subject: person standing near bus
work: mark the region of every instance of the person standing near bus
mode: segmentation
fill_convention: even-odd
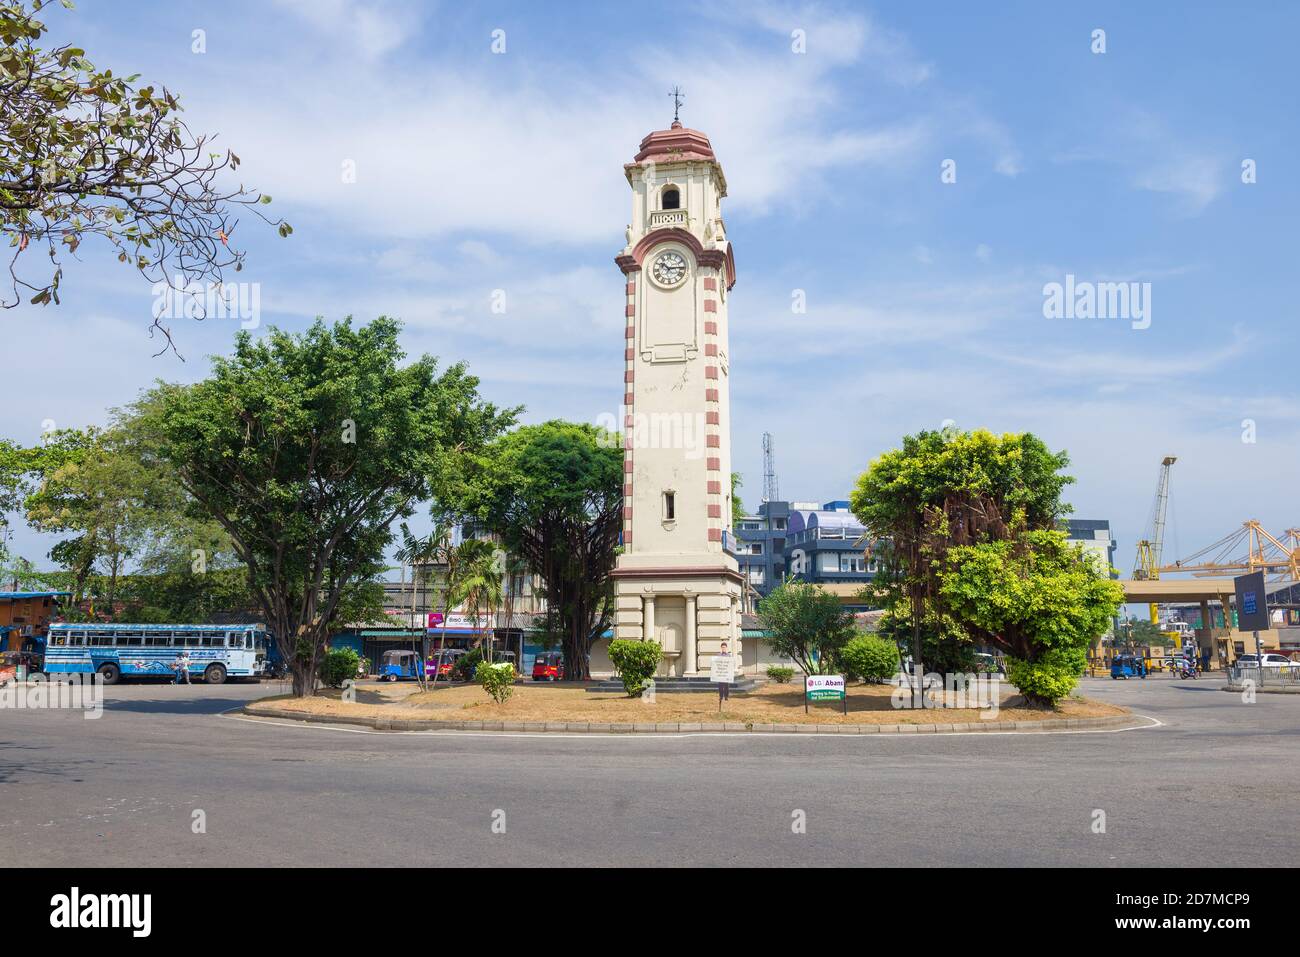
[[[182,675],[187,685],[192,683],[189,671],[189,656],[188,651],[184,650],[178,653],[173,667],[176,671],[175,684],[179,685],[182,680]]]

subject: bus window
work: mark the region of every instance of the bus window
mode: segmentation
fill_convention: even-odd
[[[186,633],[184,637],[184,645],[188,647],[196,647],[200,645],[201,639],[199,635],[195,633]]]
[[[245,633],[244,638],[244,649],[250,649],[254,647],[254,643],[253,634],[251,633]]]
[[[204,647],[223,647],[223,639],[220,633],[214,632],[205,632],[203,636],[202,641]]]
[[[66,633],[61,632],[52,633],[50,644],[57,646],[65,646],[67,639]]]
[[[143,636],[137,632],[132,632],[119,636],[119,644],[129,646],[137,647],[142,645],[143,641]]]
[[[235,632],[231,632],[228,636],[228,647],[235,648],[241,647],[241,637],[239,633]]]

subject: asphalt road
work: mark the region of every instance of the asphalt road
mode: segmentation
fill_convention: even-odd
[[[262,685],[120,685],[110,689],[102,718],[86,721],[79,712],[0,710],[0,863],[7,866],[374,865],[1076,865],[1080,866],[1293,865],[1300,863],[1300,832],[1295,817],[1300,793],[1300,696],[1261,695],[1249,706],[1212,679],[1181,682],[1157,675],[1148,680],[1083,679],[1081,691],[1159,719],[1163,726],[1123,732],[938,736],[616,736],[396,734],[264,722],[221,714],[272,690]],[[194,811],[203,811],[206,833],[193,833]],[[1105,811],[1105,833],[1094,833],[1095,811]],[[801,810],[807,833],[791,828]]]

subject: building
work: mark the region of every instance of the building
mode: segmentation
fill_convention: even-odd
[[[852,513],[846,500],[836,500],[827,503],[776,501],[763,503],[755,514],[743,517],[736,531],[738,561],[748,586],[759,596],[765,596],[786,578],[820,584],[867,584],[879,570],[877,560],[866,555],[865,529]]]
[[[724,651],[734,654],[739,645],[743,582],[732,548],[728,297],[737,276],[720,206],[728,191],[725,177],[707,135],[684,127],[676,118],[669,129],[649,133],[623,172],[631,191],[632,213],[624,247],[614,260],[624,275],[626,328],[623,349],[625,463],[623,549],[614,572],[617,639],[656,639],[665,649],[661,674],[677,676],[708,674],[712,657]],[[591,654],[592,673],[610,672],[606,643],[598,641]]]
[[[62,602],[71,598],[71,593],[63,591],[0,592],[0,651],[29,651],[43,645],[51,621],[59,619],[62,613]]]
[[[1111,535],[1109,520],[1067,519],[1061,523],[1069,541],[1083,546],[1085,551],[1095,556],[1105,568],[1114,569],[1114,558],[1117,547],[1117,543]],[[1113,570],[1109,573],[1112,578],[1118,578],[1118,572]]]
[[[426,657],[439,647],[467,649],[490,641],[496,650],[513,650],[519,657],[517,663],[525,670],[540,647],[533,622],[547,611],[539,579],[508,558],[502,559],[502,600],[498,608],[473,610],[459,604],[446,608],[446,565],[434,562],[403,566],[401,580],[382,582],[384,621],[354,622],[341,626],[331,638],[333,648],[350,647],[373,663],[379,661],[384,651],[414,648]],[[457,546],[468,538],[494,538],[474,522],[453,527],[450,542]]]

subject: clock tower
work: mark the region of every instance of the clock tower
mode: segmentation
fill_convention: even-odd
[[[624,248],[615,260],[624,275],[626,299],[623,431],[625,443],[622,553],[613,574],[616,594],[616,639],[654,639],[664,648],[660,675],[678,677],[708,675],[711,657],[724,652],[740,658],[742,577],[733,553],[729,397],[728,298],[735,281],[735,259],[721,217],[727,182],[707,136],[674,121],[669,129],[649,133],[624,171],[631,190],[632,214]]]

